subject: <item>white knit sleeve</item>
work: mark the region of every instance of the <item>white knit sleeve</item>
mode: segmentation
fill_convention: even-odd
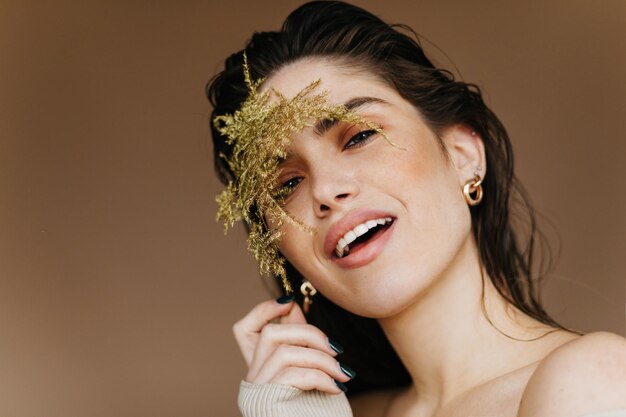
[[[321,392],[316,390],[306,391],[292,386],[279,384],[257,384],[241,381],[238,399],[238,405],[243,417],[353,417],[352,412],[345,394],[334,395]]]

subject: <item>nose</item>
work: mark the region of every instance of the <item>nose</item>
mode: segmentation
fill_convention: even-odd
[[[359,185],[355,178],[348,172],[338,167],[328,167],[325,169],[316,169],[312,176],[312,190],[313,210],[318,217],[324,217],[329,215],[333,210],[337,210],[349,204],[359,193]]]

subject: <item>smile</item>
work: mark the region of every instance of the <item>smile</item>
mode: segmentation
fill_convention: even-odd
[[[324,239],[324,251],[329,260],[342,269],[352,269],[362,267],[373,261],[382,253],[393,233],[397,219],[393,214],[385,210],[358,209],[352,211],[336,222],[331,225]]]
[[[355,248],[362,244],[366,243],[369,239],[373,237],[378,233],[385,229],[392,223],[393,219],[390,217],[385,217],[365,221],[343,235],[336,244],[335,250],[335,254],[338,258],[342,258],[346,256],[350,253],[351,248]]]

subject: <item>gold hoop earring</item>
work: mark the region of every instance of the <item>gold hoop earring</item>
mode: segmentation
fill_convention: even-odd
[[[471,206],[475,206],[479,204],[483,198],[482,179],[477,172],[474,174],[474,178],[466,182],[463,188],[463,193],[467,204]],[[475,196],[471,195],[475,192]]]
[[[300,290],[303,296],[304,296],[303,311],[306,315],[308,313],[310,306],[313,302],[312,298],[317,294],[317,290],[314,287],[308,280],[304,280],[301,285]]]

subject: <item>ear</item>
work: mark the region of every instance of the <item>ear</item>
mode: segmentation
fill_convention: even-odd
[[[449,157],[457,172],[461,186],[473,178],[476,172],[483,179],[487,171],[485,154],[483,141],[477,133],[467,126],[463,125],[456,125],[449,128],[443,132],[442,139],[447,150]]]

